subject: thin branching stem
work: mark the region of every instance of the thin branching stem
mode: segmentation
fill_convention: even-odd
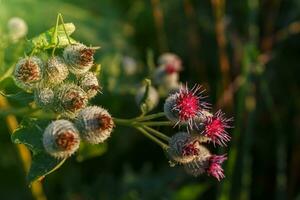
[[[168,147],[168,145],[167,145],[161,141],[157,138],[152,135],[143,128],[141,127],[135,127],[136,129],[151,140],[160,146],[162,147],[160,148],[167,149]]]
[[[140,122],[141,125],[152,126],[173,126],[174,124],[173,122],[169,121],[151,121],[147,122]]]
[[[137,121],[145,121],[149,120],[154,119],[165,116],[164,112],[161,112],[153,114],[150,115],[142,116],[135,118],[133,118]]]
[[[168,142],[169,142],[170,139],[171,138],[161,132],[152,128],[147,126],[143,126],[144,129],[152,133],[158,137]]]

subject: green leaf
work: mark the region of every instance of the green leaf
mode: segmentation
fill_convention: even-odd
[[[107,143],[100,144],[94,145],[87,144],[83,142],[81,142],[79,150],[77,156],[77,161],[81,162],[86,160],[92,158],[103,155],[107,150]]]
[[[27,177],[28,182],[31,183],[42,178],[51,173],[62,165],[65,160],[60,160],[53,157],[46,153],[43,146],[42,139],[44,128],[49,124],[49,120],[24,119],[21,123],[19,128],[15,130],[11,137],[12,141],[17,144],[23,144],[32,151],[33,154],[31,166],[29,171]]]
[[[23,144],[33,152],[33,154],[39,153],[44,151],[42,140],[43,129],[46,125],[46,122],[42,121],[39,121],[35,119],[24,119],[21,123],[19,127],[14,132],[11,136],[12,141],[15,143],[19,144]]]
[[[32,163],[30,169],[30,170],[27,176],[27,180],[30,184],[31,183],[35,181],[43,179],[45,176],[51,173],[57,169],[64,163],[65,159],[62,160],[56,159],[51,156],[45,152],[41,152],[32,156]]]
[[[58,48],[62,48],[68,45],[69,43],[67,36],[67,35],[70,36],[75,30],[75,25],[72,23],[66,23],[64,24],[66,31],[67,32],[64,31],[63,26],[62,24],[57,27],[57,44],[53,43],[53,36],[55,29],[55,27],[53,27],[47,31],[39,35],[28,41],[26,48],[26,53],[30,53],[33,49],[41,49],[43,50],[55,47]],[[70,38],[72,43],[76,43],[75,39]]]
[[[11,100],[15,100],[22,101],[30,102],[34,100],[34,98],[32,94],[33,93],[24,92],[26,91],[21,91],[17,93],[11,94],[6,94],[2,91],[0,91],[0,95],[5,96],[7,98]]]

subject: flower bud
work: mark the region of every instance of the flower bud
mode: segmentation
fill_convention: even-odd
[[[170,84],[173,85],[177,83],[178,83],[179,79],[179,73],[176,71],[168,71],[165,65],[162,65],[155,69],[153,76],[153,80],[155,84],[160,85],[166,85]]]
[[[184,156],[183,153],[183,146],[190,140],[191,136],[186,132],[179,132],[172,136],[169,142],[169,149],[167,149],[167,153],[172,162],[181,163],[185,163],[191,161],[193,158],[193,156]]]
[[[36,57],[27,57],[19,60],[15,67],[14,76],[15,81],[18,86],[25,90],[31,91],[32,89],[36,88],[38,83],[42,80],[43,74],[43,61]]]
[[[182,68],[182,62],[180,58],[175,54],[171,53],[163,53],[158,59],[158,63],[161,65],[165,65],[167,69],[167,72],[177,72],[181,70]]]
[[[205,147],[201,145],[200,144],[198,151],[198,156],[196,156],[193,160],[189,162],[184,164],[184,168],[187,173],[196,177],[204,173],[205,173],[209,166],[209,159],[211,156],[211,155],[208,149]]]
[[[211,155],[208,150],[203,148],[200,152],[199,156],[192,161],[188,163],[184,164],[185,171],[189,174],[192,175],[196,177],[204,173],[206,173],[211,176],[215,177],[218,181],[225,177],[223,170],[221,166],[223,162],[227,159],[226,155]]]
[[[200,152],[203,148],[202,144],[200,143],[205,143],[209,141],[209,138],[196,134],[190,134],[186,132],[179,132],[174,135],[171,138],[169,142],[169,148],[167,151],[167,153],[172,162],[176,162],[182,164],[190,162],[201,154],[201,152]]]
[[[85,108],[88,102],[88,98],[85,92],[85,91],[78,86],[74,84],[67,83],[59,86],[55,88],[55,100],[54,104],[55,108],[54,108],[56,112],[61,113],[69,117],[74,117],[77,112],[82,109]]]
[[[7,25],[9,34],[9,36],[13,42],[15,42],[24,37],[25,36],[26,36],[28,29],[26,22],[21,18],[17,17],[14,17],[9,20]]]
[[[76,125],[80,131],[81,137],[88,142],[92,144],[96,144],[104,142],[110,135],[114,126],[114,123],[110,114],[104,109],[100,107],[96,106],[89,106],[79,112],[77,116],[75,121]]]
[[[96,96],[96,95],[100,89],[99,83],[97,78],[95,74],[91,72],[87,72],[87,73],[83,75],[83,76],[79,78],[79,84],[78,84],[86,93],[88,97],[88,98],[92,98],[92,97]]]
[[[155,108],[159,102],[159,95],[157,91],[154,87],[150,86],[148,91],[146,94],[146,90],[147,86],[142,86],[142,87],[138,89],[137,93],[135,98],[137,105],[141,105],[144,104],[147,108],[146,107],[147,112]]]
[[[45,71],[45,77],[46,81],[45,82],[51,85],[56,85],[62,83],[67,77],[69,73],[68,69],[62,58],[55,56],[56,57],[52,57],[48,60]]]
[[[50,108],[52,106],[54,99],[54,93],[52,89],[48,88],[39,88],[35,90],[34,95],[34,99],[37,105],[42,108]]]
[[[202,137],[198,135],[190,134],[186,132],[179,132],[172,136],[169,142],[169,148],[167,151],[167,153],[171,161],[181,164],[187,163],[190,162],[201,154],[200,150],[201,151],[202,151],[204,147],[200,144],[208,141],[208,138]]]
[[[59,159],[66,158],[72,155],[79,147],[80,141],[79,132],[71,122],[67,120],[57,120],[49,124],[45,130],[43,136],[43,144],[46,151],[48,153],[52,156]]]
[[[99,49],[96,47],[88,47],[82,44],[73,44],[75,45],[70,45],[68,46],[64,49],[63,56],[65,60],[69,67],[69,69],[72,73],[77,74],[82,74],[88,71],[92,66],[94,61],[94,56],[93,58],[96,49]]]

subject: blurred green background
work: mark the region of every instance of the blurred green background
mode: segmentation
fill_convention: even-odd
[[[102,46],[96,57],[103,69],[100,80],[103,87],[103,95],[99,95],[92,101],[109,109],[113,116],[128,118],[138,115],[138,108],[134,103],[134,96],[131,90],[136,87],[147,74],[147,58],[153,54],[155,60],[163,52],[174,52],[183,59],[184,70],[181,74],[181,81],[191,84],[198,83],[205,85],[209,94],[209,99],[216,109],[221,108],[235,118],[234,127],[231,133],[233,139],[227,147],[222,149],[228,153],[229,160],[225,162],[225,179],[219,182],[205,175],[199,178],[190,177],[179,167],[171,168],[161,149],[153,143],[131,129],[118,127],[106,144],[101,146],[100,155],[80,162],[73,156],[56,172],[47,176],[42,183],[48,199],[70,199],[74,200],[95,199],[228,199],[300,199],[300,91],[300,0],[245,0],[241,1],[209,0],[205,1],[189,0],[53,0],[0,0],[0,32],[4,31],[8,20],[15,16],[23,18],[28,24],[28,39],[55,25],[56,16],[58,12],[63,14],[65,22],[73,22],[77,28],[73,37],[87,45]],[[11,143],[9,133],[4,121],[5,113],[0,118],[0,200],[33,199],[30,190],[26,184],[25,174],[15,146]],[[126,76],[123,71],[122,56],[130,56],[136,60],[139,72],[134,76]],[[170,136],[175,131],[169,128],[159,128]],[[6,88],[10,80],[0,88],[12,93],[15,88]],[[9,102],[16,107],[24,102]],[[162,111],[163,99],[156,111]],[[17,58],[5,58],[12,62]],[[9,54],[11,46],[6,48]]]

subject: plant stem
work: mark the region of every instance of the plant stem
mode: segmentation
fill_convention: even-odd
[[[126,126],[133,126],[133,127],[141,125],[139,126],[170,126],[174,125],[174,123],[170,121],[149,121],[143,122],[135,121],[134,117],[133,119],[127,119],[113,118],[114,122],[117,124],[123,125]]]
[[[151,132],[158,137],[168,142],[169,142],[170,138],[170,137],[167,136],[161,132],[156,130],[152,128],[147,126],[143,126],[143,128],[150,132]]]
[[[129,119],[125,119],[113,118],[113,121],[117,124],[125,126],[133,126],[134,122],[133,121]]]
[[[151,140],[156,143],[164,149],[164,150],[168,148],[168,145],[167,145],[152,135],[145,130],[144,128],[140,127],[135,127],[135,128]]]
[[[153,141],[158,144],[164,149],[166,149],[168,146],[157,138],[155,136],[156,136],[164,140],[168,142],[170,139],[169,137],[159,131],[147,126],[152,126],[171,125],[171,122],[167,121],[157,122],[150,122],[152,121],[146,122],[141,122],[135,121],[135,117],[134,119],[125,119],[113,118],[113,121],[117,124],[125,126],[133,127],[140,131],[142,133],[147,137]],[[157,116],[161,116],[161,113],[157,113],[157,115],[155,114],[150,116],[150,115],[147,117],[153,118],[151,117]],[[156,135],[154,136],[152,134]]]
[[[149,126],[173,126],[174,124],[173,122],[169,121],[151,121],[147,122],[141,122],[138,124]]]
[[[135,118],[133,118],[137,121],[144,121],[153,119],[165,116],[164,112],[160,112],[158,113],[157,113],[149,115],[139,117]]]

